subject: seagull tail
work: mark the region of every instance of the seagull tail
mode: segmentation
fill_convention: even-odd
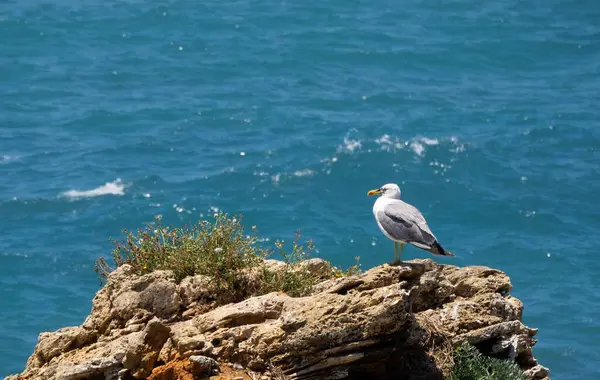
[[[431,247],[430,252],[436,255],[445,256],[449,256],[454,257],[456,256],[452,253],[446,250],[436,241]]]

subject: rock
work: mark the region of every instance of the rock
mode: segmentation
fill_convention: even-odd
[[[306,270],[314,275],[319,278],[326,279],[331,277],[331,267],[330,263],[322,259],[317,258],[313,258],[304,261],[300,263],[299,268],[301,270]]]
[[[165,271],[157,271],[141,276],[133,275],[133,268],[129,265],[125,264],[110,274],[105,285],[94,297],[92,310],[82,327],[96,332],[100,335],[109,335],[113,329],[122,329],[126,322],[136,317],[138,323],[144,323],[154,315],[160,318],[169,319],[177,315],[181,304],[178,287],[171,272]]]
[[[63,380],[70,380],[87,379],[96,376],[100,376],[111,371],[119,368],[120,364],[115,358],[94,358],[84,363],[75,365],[60,365],[56,372],[56,378]]]
[[[269,259],[268,259],[264,261],[266,268],[270,271],[277,273],[283,272],[286,268],[287,264],[285,262],[277,260]]]
[[[233,369],[236,370],[243,370],[244,368],[241,364],[237,363],[234,363],[232,366]]]
[[[219,372],[220,368],[218,363],[214,359],[204,356],[198,355],[194,355],[189,357],[189,359],[192,363],[193,373],[198,376],[207,375],[213,375]]]
[[[313,258],[301,262],[295,267],[292,268],[295,270],[308,271],[316,277],[322,279],[327,279],[331,277],[332,271],[331,265],[328,261],[318,258]],[[269,259],[265,261],[266,268],[270,271],[274,273],[281,273],[288,269],[289,269],[288,264],[282,261]]]
[[[512,288],[509,278],[502,272],[498,270],[480,266],[473,266],[459,269],[448,276],[448,280],[454,284],[456,295],[463,297],[471,297],[479,293],[483,293],[496,292],[502,294],[507,294]]]
[[[415,260],[395,266],[384,264],[356,276],[331,279],[329,262],[313,259],[298,265],[295,270],[308,270],[325,279],[313,287],[311,296],[296,298],[275,292],[214,308],[208,301],[216,296],[208,278],[203,276],[189,277],[176,284],[170,272],[160,271],[140,276],[134,274],[131,267],[124,265],[110,275],[105,285],[96,295],[90,315],[82,326],[64,328],[52,333],[42,333],[22,375],[23,379],[137,378],[162,379],[192,379],[196,377],[235,378],[250,370],[256,378],[322,379],[399,378],[414,379],[417,373],[429,379],[442,379],[450,364],[444,358],[452,353],[453,346],[466,341],[476,346],[482,353],[515,361],[531,380],[547,379],[550,371],[538,363],[532,352],[537,331],[521,323],[523,304],[509,294],[511,282],[503,272],[485,267],[457,267],[438,264],[431,260]],[[271,271],[286,270],[286,263],[268,259],[266,263]]]
[[[69,351],[82,347],[95,341],[96,337],[96,333],[81,327],[67,327],[58,330],[53,333],[42,333],[39,337],[39,342],[35,349],[36,354],[31,357],[28,362],[28,366],[35,368],[40,366],[57,356]]]
[[[180,306],[180,298],[178,290],[171,273],[166,271],[157,271],[138,278],[129,279],[130,283],[121,286],[126,290],[118,291],[112,299],[113,309],[122,319],[129,319],[131,316],[131,312],[139,308],[146,310],[159,317],[167,319],[177,314]]]
[[[263,296],[254,297],[235,304],[231,304],[220,307],[196,318],[194,323],[202,333],[211,331],[226,327],[233,327],[243,325],[249,325],[262,323],[268,319],[273,319],[278,317],[282,311],[284,299],[288,299],[290,297],[280,296],[276,293],[271,293]]]
[[[122,361],[123,366],[131,371],[136,378],[145,378],[151,373],[161,349],[170,335],[170,329],[163,324],[156,316],[150,320],[142,332],[130,334],[126,337],[127,341],[127,346]]]
[[[171,380],[175,379],[182,380],[193,380],[196,378],[193,371],[193,363],[189,360],[175,360],[163,365],[158,367],[153,370],[151,375],[148,378],[148,380]]]
[[[525,371],[526,376],[527,376],[531,379],[538,379],[542,380],[546,379],[549,374],[549,370],[541,365],[537,365]]]
[[[209,277],[202,275],[188,277],[182,280],[179,286],[181,303],[183,308],[189,307],[191,304],[200,300],[209,298],[216,291]]]

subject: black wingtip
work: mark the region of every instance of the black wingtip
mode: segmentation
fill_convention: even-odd
[[[446,250],[436,241],[433,246],[431,252],[438,255],[445,256],[455,257],[456,256],[452,253]]]

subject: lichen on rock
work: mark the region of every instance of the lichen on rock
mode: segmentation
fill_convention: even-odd
[[[369,378],[442,379],[452,367],[452,349],[466,342],[478,348],[483,354],[514,361],[531,380],[547,379],[548,370],[537,362],[532,352],[537,331],[521,323],[523,304],[510,295],[511,282],[503,272],[485,267],[458,267],[438,264],[431,260],[413,260],[396,266],[384,264],[354,276],[322,280],[313,286],[311,294],[303,297],[292,297],[277,291],[222,306],[210,303],[210,294],[219,290],[203,276],[188,277],[178,283],[169,271],[158,271],[138,276],[126,263],[112,273],[94,299],[92,311],[81,326],[64,328],[52,333],[42,333],[23,373],[8,379],[77,379],[92,378],[113,379],[138,378],[165,379],[172,378],[191,379],[229,373],[241,378],[271,379],[360,379]],[[304,265],[302,269],[320,273],[329,269],[328,263],[314,259]],[[281,269],[287,264],[269,260],[269,267]]]

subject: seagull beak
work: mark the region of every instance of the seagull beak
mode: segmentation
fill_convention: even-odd
[[[376,189],[368,191],[367,195],[371,196],[376,195],[378,195],[382,193],[380,189]]]

